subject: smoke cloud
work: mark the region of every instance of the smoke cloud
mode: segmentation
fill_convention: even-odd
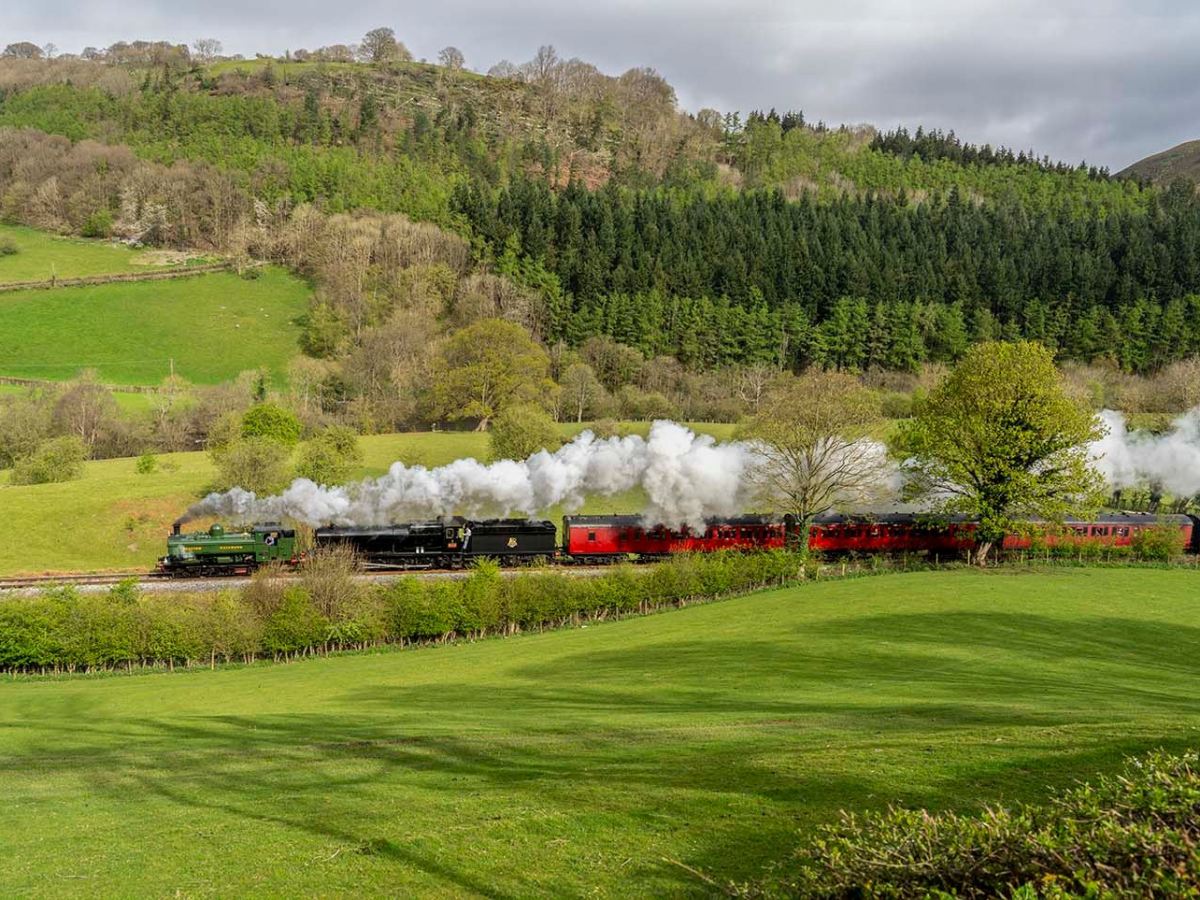
[[[747,474],[755,456],[752,446],[742,442],[719,443],[670,421],[655,421],[647,438],[632,436],[600,439],[588,430],[553,453],[542,451],[523,461],[503,460],[487,464],[464,458],[435,469],[395,462],[384,476],[348,486],[327,487],[299,478],[280,494],[264,498],[239,488],[208,496],[188,510],[182,521],[205,516],[252,521],[288,518],[314,526],[330,524],[372,526],[452,515],[534,515],[558,504],[576,511],[587,496],[611,496],[640,487],[647,495],[646,519],[667,525],[700,524],[706,517],[736,515],[749,507],[753,494]]]
[[[1186,497],[1200,494],[1200,406],[1175,419],[1168,434],[1158,435],[1138,431],[1128,432],[1125,415],[1117,411],[1103,410],[1099,416],[1108,429],[1108,434],[1088,448],[1097,468],[1113,489],[1155,485],[1176,497]]]

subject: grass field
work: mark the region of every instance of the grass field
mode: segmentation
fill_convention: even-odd
[[[1121,756],[1155,747],[1178,749],[1200,741],[1200,596],[1195,575],[1181,571],[1083,570],[1036,574],[953,572],[908,574],[803,586],[635,620],[463,645],[223,670],[7,684],[0,707],[0,764],[6,796],[0,807],[0,883],[12,895],[478,895],[492,897],[680,894],[705,888],[675,860],[720,881],[752,879],[840,809],[879,809],[890,803],[974,810],[987,803],[1042,799],[1049,791],[1115,767]]]
[[[159,472],[139,476],[133,458],[88,462],[83,479],[59,484],[24,486],[6,485],[8,474],[0,471],[0,575],[148,568],[163,551],[165,536],[171,522],[200,496],[215,474],[206,453],[163,454]],[[381,435],[361,438],[365,467],[357,474],[362,477],[382,474],[396,460],[433,467],[463,457],[487,458],[488,436],[470,431]],[[584,508],[592,513],[639,510],[642,496],[632,494],[609,499],[598,499]],[[722,438],[730,436],[732,425],[699,424],[694,427]],[[640,422],[630,428],[644,432],[650,426]],[[564,433],[575,433],[577,426],[563,426]],[[547,515],[558,519],[562,510],[553,509]]]
[[[169,257],[155,251],[134,249],[109,242],[57,236],[26,227],[0,224],[0,242],[11,241],[19,250],[15,254],[0,256],[0,284],[20,282],[154,271],[170,267],[162,262]]]
[[[168,375],[173,358],[176,372],[194,383],[213,384],[235,377],[239,372],[264,366],[278,375],[298,352],[299,326],[295,320],[305,312],[308,285],[279,269],[267,269],[256,279],[244,279],[232,273],[216,273],[179,280],[0,293],[0,375],[53,380],[70,379],[86,368],[97,369],[103,382],[154,385]]]
[[[119,409],[123,412],[133,414],[141,414],[148,413],[152,407],[152,395],[144,393],[136,393],[120,391],[113,391],[112,396]],[[30,389],[20,385],[0,384],[0,396],[21,394]]]

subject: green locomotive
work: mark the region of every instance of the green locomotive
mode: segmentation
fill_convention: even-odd
[[[167,542],[167,554],[158,561],[158,571],[173,577],[191,577],[248,574],[263,565],[274,562],[295,564],[300,560],[297,554],[295,531],[284,527],[278,523],[259,523],[244,531],[228,532],[219,524],[212,525],[206,532],[181,533],[180,523],[176,523]]]

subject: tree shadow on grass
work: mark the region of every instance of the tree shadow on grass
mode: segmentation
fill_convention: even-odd
[[[463,826],[474,840],[501,854],[512,834],[595,835],[589,854],[604,859],[635,855],[621,875],[597,870],[595,881],[651,893],[706,892],[706,884],[661,856],[678,852],[682,863],[722,881],[756,878],[767,861],[788,859],[799,830],[834,818],[838,808],[876,809],[891,803],[969,809],[994,798],[1027,799],[1114,767],[1122,756],[1160,746],[1178,750],[1195,738],[1200,712],[1194,691],[1200,664],[1187,649],[1200,644],[1200,628],[1103,617],[1078,624],[1036,615],[963,613],[878,616],[816,623],[773,638],[667,641],[617,651],[605,646],[510,669],[498,683],[364,684],[335,698],[339,713],[126,717],[89,711],[77,697],[29,695],[8,727],[19,727],[20,716],[37,717],[40,743],[0,758],[0,781],[30,769],[77,778],[107,797],[147,798],[182,809],[185,817],[202,811],[328,841],[389,870],[390,883],[403,892],[406,868],[450,890],[494,897],[581,891],[588,884],[587,870],[556,892],[538,877],[542,861],[526,847],[519,872],[495,870],[468,849],[451,862],[412,839],[413,830]],[[485,818],[503,820],[496,834],[481,822]]]

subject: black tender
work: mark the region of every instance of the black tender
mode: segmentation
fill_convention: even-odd
[[[456,517],[430,521],[365,528],[324,526],[315,532],[314,540],[317,548],[338,545],[350,545],[362,558],[368,567],[378,569],[461,568],[478,559],[493,559],[505,565],[518,565],[539,559],[552,560],[556,549],[556,528],[553,522],[523,519],[472,520]]]

